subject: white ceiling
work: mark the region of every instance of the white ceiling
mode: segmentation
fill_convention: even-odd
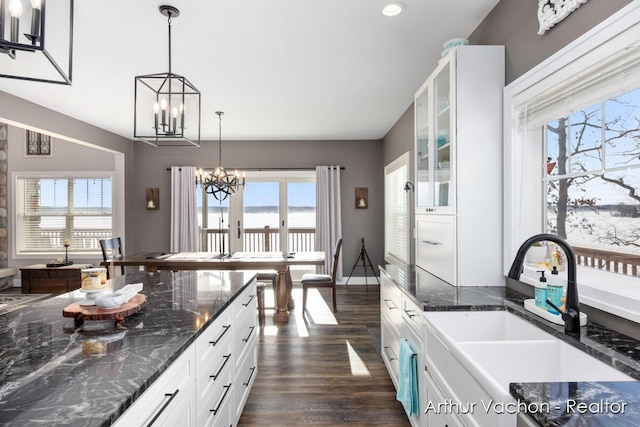
[[[202,93],[202,140],[218,140],[217,110],[225,111],[222,132],[224,140],[294,140],[381,139],[412,102],[414,93],[436,65],[445,41],[455,37],[468,37],[499,0],[403,0],[406,6],[404,14],[389,19],[380,13],[385,0],[166,0],[82,0],[75,3],[73,86],[64,86],[0,78],[0,89],[128,138],[133,136],[133,109],[134,75],[168,72],[167,19],[157,10],[160,5],[169,4],[180,9],[180,15],[172,21],[173,46],[172,71],[188,78]]]

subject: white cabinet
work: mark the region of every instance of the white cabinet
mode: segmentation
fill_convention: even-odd
[[[228,426],[237,424],[257,374],[256,328],[257,324],[256,285],[255,279],[234,300],[230,306],[225,309],[169,367],[114,424],[119,427],[127,427],[135,425],[174,426]]]
[[[402,296],[400,290],[386,274],[382,268],[380,269],[381,299],[381,356],[388,370],[393,383],[396,389],[398,385],[399,353],[399,342],[402,329]]]
[[[171,426],[178,414],[183,417],[185,426],[195,425],[195,391],[194,387],[195,367],[195,348],[191,346],[178,357],[178,358],[136,401],[123,415],[119,417],[114,425],[118,427],[127,427],[137,425],[144,425]]]
[[[458,46],[449,53],[417,92],[415,98],[415,145],[416,167],[415,173],[416,253],[416,265],[457,286],[497,285],[502,282],[502,93],[504,85],[504,46]],[[447,226],[439,227],[433,225],[443,225],[443,218],[436,220],[439,215],[448,219]]]
[[[231,420],[230,415],[231,388],[233,384],[234,365],[233,358],[233,323],[231,310],[226,310],[196,339],[196,353],[198,370],[196,380],[198,416],[197,417],[199,426],[229,425]]]
[[[237,303],[234,307],[235,322],[238,326],[237,334],[235,334],[234,344],[235,362],[236,363],[234,384],[233,389],[233,405],[235,409],[234,418],[237,421],[240,417],[252,386],[257,374],[257,354],[256,350],[257,334],[257,297],[255,286],[245,290],[238,298]]]
[[[404,323],[403,327],[402,338],[407,339],[412,349],[415,351],[417,360],[417,380],[419,403],[419,414],[411,414],[410,421],[413,426],[424,425],[424,409],[428,401],[426,385],[421,375],[424,365],[423,327],[423,310],[416,305],[409,297],[403,294],[402,297],[402,314]]]
[[[446,406],[449,401],[444,396],[429,374],[425,371],[422,377],[428,388],[428,406],[425,406],[425,414],[428,427],[464,427],[464,425],[454,412],[448,409],[453,405]]]
[[[422,381],[420,373],[424,365],[423,334],[423,310],[419,307],[406,295],[400,289],[385,272],[383,268],[380,268],[381,300],[381,356],[397,391],[399,380],[399,353],[401,339],[407,339],[411,347],[417,354],[417,373],[419,404],[419,414],[411,414],[410,421],[413,426],[424,425],[424,417],[421,413],[427,402],[427,395],[426,384]]]

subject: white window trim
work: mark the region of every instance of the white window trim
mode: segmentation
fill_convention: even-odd
[[[11,173],[11,195],[10,193],[11,206],[16,206],[17,189],[16,188],[18,178],[51,178],[55,179],[74,178],[102,178],[109,177],[112,181],[112,225],[113,235],[120,235],[116,231],[116,219],[117,213],[115,207],[116,181],[114,172],[110,171],[46,171],[15,171]],[[13,259],[34,259],[51,260],[53,256],[58,256],[58,253],[40,253],[20,254],[17,250],[17,241],[14,235],[10,235],[10,246]],[[72,255],[74,259],[95,259],[96,256],[101,257],[100,253],[80,253]],[[17,230],[17,209],[12,209],[10,216],[10,230]]]
[[[526,147],[517,139],[516,125],[519,113],[515,108],[524,101],[553,86],[566,77],[567,73],[575,72],[590,66],[606,56],[638,41],[636,36],[640,30],[640,2],[632,2],[506,87],[504,91],[504,224],[504,265],[505,276],[519,247],[525,239],[543,230],[542,211],[525,216],[524,223],[520,213],[522,209],[537,209],[532,206],[521,206],[523,189],[533,191],[538,200],[542,200],[538,193],[542,191],[541,185],[529,184],[536,181],[535,177],[526,182],[520,167],[524,159],[542,159],[542,153],[539,148]],[[640,282],[638,278],[600,271],[579,266],[577,271],[580,302],[635,322],[640,322]],[[535,273],[526,270],[520,281],[534,285],[537,279]],[[538,169],[537,184],[542,180]]]

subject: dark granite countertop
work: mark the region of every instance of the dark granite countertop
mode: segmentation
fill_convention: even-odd
[[[454,287],[421,269],[410,265],[388,265],[380,266],[402,291],[426,311],[508,310],[565,342],[591,355],[635,379],[640,381],[640,341],[589,320],[581,330],[581,336],[579,340],[566,335],[562,326],[551,323],[524,309],[524,300],[531,298],[506,286],[484,287]],[[538,383],[511,383],[510,388],[511,396],[526,404],[550,403],[551,411],[542,406],[537,413],[527,412],[543,426],[579,426],[640,425],[640,383],[636,381],[622,382]],[[594,414],[580,414],[576,409],[575,413],[566,413],[567,403],[602,404]],[[609,403],[626,403],[624,417],[616,418],[613,424],[610,416],[615,415],[611,409],[605,412],[603,402],[608,399]]]
[[[54,297],[0,316],[0,425],[7,426],[43,425],[108,426],[160,375],[233,300],[253,278],[256,273],[213,271],[163,271],[155,274],[140,272],[117,277],[113,284],[114,291],[131,283],[143,283],[143,294],[147,296],[147,305],[138,313],[126,318],[122,326],[116,327],[114,321],[86,321],[81,328],[74,327],[74,319],[62,317],[63,308],[84,298],[84,293],[76,291]]]

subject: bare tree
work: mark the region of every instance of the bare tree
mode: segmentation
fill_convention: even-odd
[[[593,180],[599,180],[616,186],[621,189],[626,190],[628,197],[640,204],[639,190],[627,181],[622,173],[614,175],[599,172],[587,174],[594,166],[586,164],[590,160],[599,163],[604,171],[603,144],[608,149],[615,149],[622,141],[624,149],[616,153],[623,156],[627,164],[637,160],[640,154],[640,119],[625,114],[634,114],[638,116],[639,106],[616,99],[611,101],[620,105],[620,114],[606,121],[603,116],[605,104],[581,110],[572,114],[569,127],[569,117],[564,117],[547,124],[547,131],[556,136],[558,153],[556,159],[548,158],[549,170],[555,165],[559,176],[570,176],[549,182],[547,206],[557,211],[555,221],[548,223],[549,230],[564,238],[567,238],[568,228],[580,229],[589,234],[593,234],[595,225],[577,212],[588,208],[599,214],[597,206],[599,198],[592,195],[586,195],[586,184]],[[614,224],[599,238],[604,242],[612,245],[640,247],[640,230],[626,230],[622,235]],[[631,206],[632,211],[637,212],[637,206]],[[598,135],[606,135],[604,142]],[[571,132],[571,145],[569,141],[569,132]],[[574,175],[583,171],[584,175]],[[574,196],[569,195],[572,188]]]

